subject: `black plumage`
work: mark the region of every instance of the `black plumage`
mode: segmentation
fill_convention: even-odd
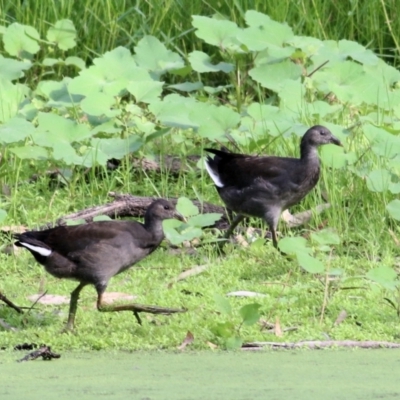
[[[206,160],[206,168],[215,185],[220,196],[228,208],[238,214],[232,223],[225,236],[229,237],[235,227],[247,216],[263,218],[268,225],[272,235],[273,245],[277,247],[276,229],[282,211],[298,203],[312,190],[319,180],[320,172],[320,162],[317,150],[318,146],[330,143],[341,146],[340,141],[324,126],[313,126],[303,135],[300,146],[300,158],[294,158],[270,156],[255,156],[232,153],[225,151],[206,148],[205,151],[214,154],[214,158],[208,156]]]
[[[58,278],[67,278],[81,282],[71,294],[69,314],[66,330],[73,329],[79,294],[83,287],[89,284],[94,285],[98,295],[97,308],[102,311],[102,296],[106,289],[110,278],[124,271],[154,251],[160,244],[164,237],[162,221],[171,218],[183,219],[171,203],[161,198],[153,202],[145,212],[144,224],[134,221],[99,221],[77,226],[61,226],[41,231],[30,231],[20,234],[15,234],[16,246],[23,247],[30,251],[37,261],[44,266],[47,272]],[[130,310],[129,305],[107,307],[107,311],[117,311]]]

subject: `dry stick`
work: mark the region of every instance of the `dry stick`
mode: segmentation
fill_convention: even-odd
[[[10,307],[17,311],[17,312],[22,314],[23,312],[21,308],[17,306],[9,300],[7,299],[5,295],[3,295],[0,291],[0,300],[7,304]]]
[[[91,222],[93,218],[99,215],[106,215],[111,218],[120,217],[134,217],[143,216],[148,206],[157,198],[135,196],[128,194],[118,194],[110,191],[109,196],[114,198],[114,201],[103,205],[91,207],[65,216],[58,219],[53,223],[48,223],[38,228],[41,230],[60,225],[66,225],[67,220],[83,219],[87,222]],[[223,217],[214,225],[219,229],[223,229],[228,224],[228,220],[224,207],[219,206],[209,203],[201,203],[195,200],[193,202],[201,211],[208,213],[221,213]],[[176,205],[177,199],[173,198],[169,200]]]
[[[322,349],[332,347],[355,348],[364,348],[368,349],[385,348],[400,348],[400,343],[389,342],[383,341],[359,341],[347,340],[339,341],[332,340],[328,341],[313,341],[289,342],[285,343],[277,342],[248,342],[243,345],[242,350],[260,350],[265,347],[268,347],[272,349],[295,349],[299,348],[318,349]]]

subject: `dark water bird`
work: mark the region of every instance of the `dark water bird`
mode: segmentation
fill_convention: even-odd
[[[208,156],[205,163],[207,171],[212,179],[221,198],[229,209],[238,214],[234,219],[225,235],[226,239],[230,236],[236,226],[247,216],[263,218],[268,225],[272,236],[273,244],[276,248],[278,244],[276,232],[278,222],[282,211],[300,202],[317,184],[320,174],[320,162],[317,150],[319,146],[331,143],[342,147],[340,142],[326,127],[317,125],[309,128],[302,138],[300,146],[300,158],[294,158],[270,156],[255,156],[231,153],[223,150],[204,149],[208,152],[214,154],[214,158]]]
[[[71,294],[68,321],[64,330],[73,330],[79,294],[86,285],[94,285],[97,292],[97,307],[99,311],[115,311],[136,310],[135,305],[103,306],[102,298],[111,277],[126,270],[157,249],[164,237],[162,221],[171,218],[183,219],[172,204],[166,200],[160,199],[153,202],[146,211],[143,224],[136,221],[99,221],[77,226],[61,226],[41,231],[30,231],[20,234],[15,234],[14,238],[18,241],[14,245],[26,248],[33,255],[37,262],[43,265],[48,273],[58,278],[66,278],[79,281],[79,284]]]

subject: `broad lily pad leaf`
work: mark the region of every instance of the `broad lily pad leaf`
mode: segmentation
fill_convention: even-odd
[[[399,221],[400,221],[400,200],[396,199],[387,204],[386,208],[389,213],[391,217]]]
[[[24,72],[30,68],[32,64],[30,61],[20,61],[9,58],[5,58],[0,53],[0,79],[14,80],[20,78],[24,76]]]
[[[200,90],[204,87],[203,86],[202,82],[198,82],[200,81],[196,82],[186,82],[178,84],[170,85],[167,87],[174,89],[185,92],[190,92]]]
[[[400,152],[400,136],[389,133],[386,129],[375,126],[371,124],[365,124],[363,128],[363,132],[370,142],[372,151],[377,155],[390,159],[397,156]]]
[[[117,104],[114,96],[108,94],[102,93],[92,93],[82,100],[80,105],[83,111],[88,114],[95,116],[99,116],[103,115],[110,118],[114,117],[120,114],[121,110],[110,109]]]
[[[178,127],[184,129],[193,128],[197,128],[199,124],[193,121],[189,116],[193,109],[197,108],[199,105],[195,99],[181,96],[177,94],[166,95],[162,100],[153,101],[149,106],[149,109],[160,122],[167,126],[174,127]]]
[[[139,66],[155,74],[157,78],[166,72],[172,69],[182,69],[185,65],[183,59],[179,54],[167,49],[163,43],[153,36],[147,35],[142,38],[135,47],[135,54],[133,57],[137,64]]]
[[[221,71],[227,73],[232,72],[234,68],[234,65],[230,63],[221,62],[217,64],[212,64],[211,59],[209,55],[203,52],[199,51],[194,51],[189,54],[188,58],[191,65],[194,71],[201,73],[210,72],[216,72]]]
[[[199,38],[204,40],[206,43],[217,46],[224,50],[224,49],[242,52],[240,43],[236,37],[240,30],[237,25],[233,22],[225,20],[220,20],[197,15],[193,16],[193,26],[198,29],[194,32]]]
[[[199,125],[199,130],[198,132],[200,136],[210,139],[214,139],[219,138],[228,132],[232,129],[237,127],[240,121],[240,115],[229,107],[223,106],[216,106],[212,104],[204,103],[197,103],[190,114],[190,119]]]
[[[380,284],[386,288],[393,290],[397,287],[399,282],[397,279],[397,275],[396,271],[392,268],[387,266],[379,266],[367,272],[366,277],[371,280]]]
[[[375,192],[383,192],[389,189],[391,182],[391,175],[388,170],[384,169],[378,169],[370,172],[367,177],[367,186],[370,191]]]
[[[305,270],[310,273],[323,273],[325,270],[324,264],[319,260],[303,252],[299,252],[296,254],[299,265]]]
[[[13,147],[8,150],[12,152],[13,153],[18,157],[22,159],[46,160],[49,158],[47,150],[45,148],[38,146],[27,146],[23,147]]]
[[[237,36],[238,40],[247,46],[248,49],[252,51],[261,51],[271,46],[277,46],[281,47],[290,39],[294,36],[292,30],[288,25],[274,21],[269,16],[253,10],[251,10],[246,12],[245,16],[246,22],[249,27],[242,30]]]
[[[69,107],[78,105],[84,97],[84,96],[77,94],[73,94],[69,92],[68,87],[71,78],[66,77],[61,81],[57,82],[57,81],[46,80],[39,83],[36,91],[49,99],[47,105],[51,107]]]
[[[335,146],[329,145],[331,146],[323,146],[321,150],[321,159],[325,167],[336,169],[344,168],[348,163],[352,161],[349,153],[345,153],[342,147]],[[351,154],[355,156],[352,152]]]
[[[72,65],[82,70],[85,69],[86,65],[85,66],[85,61],[79,57],[74,56],[70,56],[65,59],[65,65]]]
[[[183,216],[187,217],[191,216],[196,215],[200,212],[197,206],[195,206],[191,200],[185,197],[180,197],[178,200],[176,208]]]
[[[205,214],[201,214],[193,216],[188,220],[188,224],[192,226],[201,227],[211,226],[215,224],[215,222],[219,220],[221,218],[222,214],[218,213],[209,213]]]
[[[65,62],[61,59],[49,58],[45,58],[42,63],[43,66],[47,66],[51,67],[55,65],[60,63],[61,64]]]
[[[56,43],[60,49],[65,51],[70,49],[76,46],[76,39],[77,33],[74,25],[72,21],[68,19],[64,19],[56,22],[54,26],[49,28],[47,35],[47,39],[51,42]]]
[[[30,26],[24,25],[17,23],[13,23],[7,27],[3,35],[3,41],[5,50],[11,55],[22,59],[26,59],[30,60],[40,49],[38,42],[40,40],[40,36],[37,30]]]
[[[285,237],[278,242],[278,246],[281,251],[288,254],[296,254],[301,252],[308,253],[312,250],[311,249],[306,247],[307,243],[306,239],[302,237]]]
[[[142,147],[143,143],[139,136],[131,136],[124,139],[119,138],[101,139],[98,138],[92,139],[91,143],[92,147],[98,149],[108,156],[109,159],[113,158],[118,159],[122,159],[126,155],[138,151]]]
[[[94,60],[94,65],[79,72],[79,76],[73,79],[69,86],[69,92],[76,94],[81,94],[86,96],[94,92],[96,93],[101,92],[116,96],[126,93],[126,87],[130,81],[137,81],[152,80],[150,74],[144,68],[138,68],[129,50],[123,47],[118,47]]]
[[[34,132],[35,129],[32,123],[22,118],[14,117],[6,122],[6,123],[0,126],[0,143],[14,143],[23,140]]]
[[[4,123],[15,116],[16,116],[20,106],[25,97],[27,91],[27,87],[21,84],[14,84],[10,81],[5,79],[0,78],[0,122]]]
[[[151,80],[142,80],[140,81],[136,81],[128,83],[127,89],[135,98],[137,102],[152,103],[154,100],[158,100],[162,93],[163,87],[164,82],[160,82]]]
[[[283,87],[283,83],[288,80],[300,80],[302,73],[302,67],[288,60],[279,63],[267,64],[259,66],[250,70],[249,74],[255,81],[259,83],[264,87],[277,92]]]

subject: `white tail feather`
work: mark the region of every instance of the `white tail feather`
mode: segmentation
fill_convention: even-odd
[[[205,166],[208,173],[214,182],[214,183],[216,186],[221,188],[225,186],[224,185],[221,181],[219,176],[209,165],[207,161],[205,161]]]
[[[46,257],[50,255],[53,252],[49,249],[37,246],[32,245],[24,242],[20,242],[21,245],[41,255]]]

